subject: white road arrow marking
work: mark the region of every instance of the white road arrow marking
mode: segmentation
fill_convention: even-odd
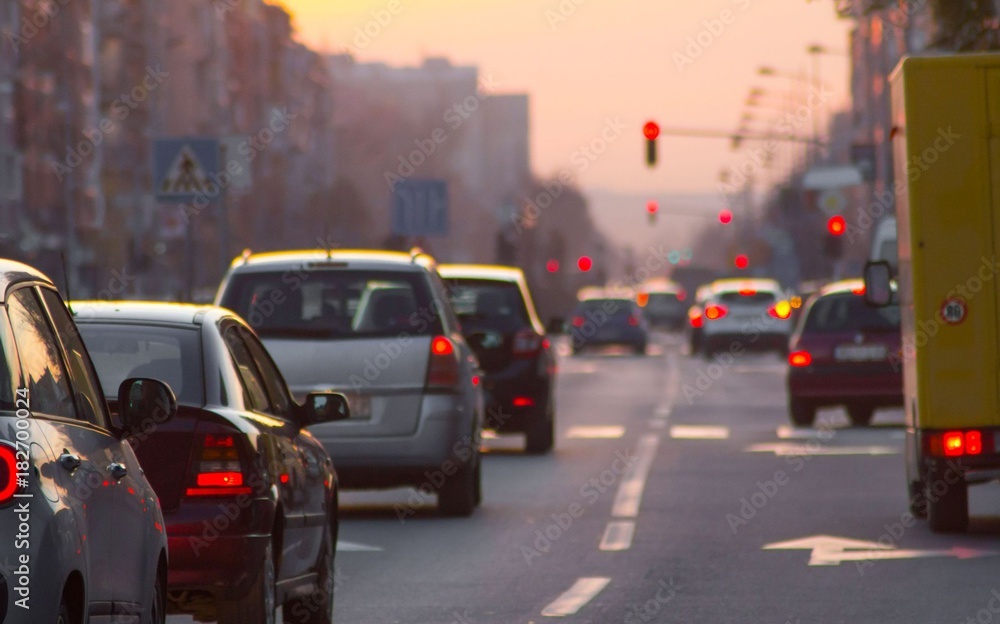
[[[837,565],[846,561],[874,561],[898,559],[911,559],[937,557],[951,557],[959,559],[968,559],[996,555],[1000,552],[956,547],[949,549],[926,550],[898,549],[895,546],[866,541],[823,535],[810,537],[765,545],[762,550],[812,550],[808,566],[826,566]]]
[[[339,552],[382,552],[384,549],[380,547],[340,540],[339,539],[336,550]]]

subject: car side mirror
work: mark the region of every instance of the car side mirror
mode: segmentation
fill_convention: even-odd
[[[870,306],[881,307],[889,305],[892,300],[891,280],[892,276],[891,266],[885,261],[870,261],[865,264],[864,271],[865,302]]]
[[[147,432],[173,418],[177,411],[176,397],[170,387],[162,381],[148,378],[128,378],[121,383],[118,390],[118,412],[121,423],[121,437],[126,438],[142,432]]]
[[[314,392],[306,395],[304,406],[304,415],[307,426],[315,424],[345,420],[350,418],[350,409],[346,396],[340,393],[328,392]]]
[[[546,326],[546,334],[560,334],[565,333],[565,319],[561,317],[552,317]]]

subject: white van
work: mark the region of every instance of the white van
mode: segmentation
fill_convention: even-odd
[[[886,216],[877,223],[872,237],[871,260],[883,260],[889,262],[895,272],[898,268],[897,227],[896,217],[892,216]]]

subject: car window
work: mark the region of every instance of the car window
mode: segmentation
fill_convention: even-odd
[[[731,291],[719,293],[715,298],[720,303],[731,305],[767,305],[775,302],[777,298],[774,292],[764,291],[745,290],[743,291]]]
[[[448,291],[453,308],[464,330],[486,327],[500,329],[516,329],[530,324],[520,288],[516,283],[493,280],[463,279],[446,279]]]
[[[0,308],[0,351],[3,351],[0,355],[0,410],[16,410],[15,394],[16,388],[21,384],[18,360],[9,324],[5,319],[5,312]]]
[[[45,288],[39,289],[65,351],[68,362],[68,370],[78,401],[78,408],[82,417],[92,423],[104,428],[109,427],[109,417],[100,382],[77,328],[62,300],[55,291]]]
[[[589,299],[578,303],[578,314],[582,314],[588,312],[595,312],[599,310],[612,315],[628,315],[633,313],[633,304],[631,300],[625,299]]]
[[[223,337],[237,370],[244,392],[244,403],[246,407],[254,411],[265,413],[274,413],[266,391],[266,385],[249,351],[239,334],[238,325],[231,324],[223,329]]]
[[[196,328],[167,327],[133,324],[84,322],[79,325],[79,330],[90,354],[106,396],[116,401],[118,386],[127,378],[140,377],[157,379],[169,385],[179,404],[202,406],[205,402],[200,334]]]
[[[22,288],[12,293],[8,298],[8,312],[25,382],[29,391],[32,412],[75,419],[77,415],[68,375],[59,352],[58,344],[40,302],[32,288]]]
[[[422,274],[411,271],[369,271],[342,269],[318,269],[303,273],[301,279],[291,280],[282,272],[252,272],[236,274],[232,278],[222,298],[222,305],[238,313],[262,337],[302,337],[340,339],[397,336],[402,333],[413,335],[432,335],[440,332],[441,323],[434,311],[429,287]]]
[[[862,297],[852,294],[828,295],[816,299],[808,312],[804,327],[804,332],[826,332],[860,330],[900,330],[900,310],[898,305],[891,305],[879,308],[867,306]]]
[[[262,344],[251,332],[242,326],[234,325],[235,330],[245,342],[247,349],[262,377],[272,405],[277,414],[287,416],[292,408],[292,403],[284,380],[279,370]]]

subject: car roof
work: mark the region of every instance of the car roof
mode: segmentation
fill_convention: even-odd
[[[70,306],[78,323],[99,322],[150,323],[201,326],[206,320],[213,321],[226,317],[237,317],[235,313],[225,308],[207,304],[196,304],[155,301],[84,301],[71,301]]]
[[[853,278],[851,279],[845,279],[830,283],[826,285],[818,291],[819,296],[835,294],[843,294],[850,293],[858,295],[864,293],[864,281],[860,278]]]
[[[0,258],[0,288],[2,288],[2,293],[6,293],[9,287],[17,283],[27,281],[33,281],[42,282],[54,286],[52,280],[36,269],[28,265],[12,260]]]
[[[737,291],[745,289],[750,289],[760,291],[764,290],[768,291],[781,292],[781,287],[777,281],[769,278],[727,278],[711,282],[712,294],[729,291]]]
[[[334,250],[315,249],[311,250],[288,250],[253,254],[248,251],[231,263],[231,272],[244,272],[297,269],[326,268],[384,269],[388,267],[409,270],[421,270],[435,266],[433,258],[416,249],[408,253],[393,251],[367,250]]]
[[[520,282],[523,278],[523,273],[521,269],[516,267],[496,265],[464,264],[441,264],[437,268],[442,278],[459,278],[492,280],[514,282]]]

